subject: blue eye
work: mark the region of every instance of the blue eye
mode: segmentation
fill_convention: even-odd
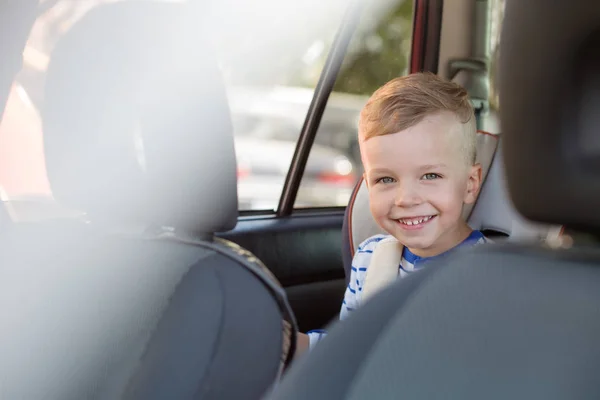
[[[428,173],[424,175],[423,175],[422,179],[425,180],[432,180],[441,178],[442,177],[438,174],[434,173]]]
[[[378,178],[376,181],[376,183],[380,183],[389,184],[394,182],[394,179],[390,177],[381,177],[383,178]]]

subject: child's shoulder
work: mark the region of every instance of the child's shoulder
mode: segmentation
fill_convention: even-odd
[[[360,243],[354,254],[352,262],[352,271],[357,274],[358,281],[362,280],[369,266],[373,252],[380,243],[390,240],[396,240],[392,235],[379,234],[370,237]]]
[[[467,241],[471,242],[474,244],[493,243],[493,240],[490,239],[484,235],[484,233],[478,230],[473,230],[472,232],[467,239]]]
[[[359,244],[356,253],[365,252],[372,252],[376,248],[378,244],[384,241],[396,240],[392,235],[386,234],[378,234],[368,238]]]

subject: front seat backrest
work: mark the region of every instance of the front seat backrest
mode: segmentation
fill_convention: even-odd
[[[537,239],[544,239],[560,235],[562,229],[556,226],[534,223],[523,218],[514,208],[507,192],[502,153],[502,142],[500,134],[492,134],[482,131],[478,131],[477,140],[477,160],[482,166],[482,186],[477,200],[474,204],[463,207],[463,216],[473,229],[481,230],[484,234],[506,236],[508,240],[519,241]],[[343,244],[342,248],[346,280],[349,279],[352,260],[354,254],[360,243],[374,235],[387,233],[380,228],[373,218],[370,211],[368,189],[362,177],[354,190],[345,213],[343,231]]]
[[[13,218],[10,211],[10,204],[8,204],[8,197],[5,192],[2,186],[0,186],[0,232],[5,230],[13,224]]]
[[[213,232],[230,230],[237,222],[236,163],[226,95],[216,63],[201,31],[202,11],[189,4],[135,1],[98,6],[82,18],[57,42],[48,67],[42,116],[47,167],[54,197],[61,203],[87,213],[85,222],[60,221],[16,227],[0,237],[0,325],[3,329],[0,341],[0,399],[259,399],[274,382],[293,351],[295,324],[282,289],[252,255],[232,243],[213,239]]]

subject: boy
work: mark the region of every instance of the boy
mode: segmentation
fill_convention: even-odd
[[[365,279],[374,250],[384,243],[395,242],[403,245],[400,264],[397,269],[392,265],[394,275],[400,278],[421,267],[431,258],[445,254],[457,247],[486,242],[481,232],[472,230],[461,216],[463,205],[473,203],[476,199],[481,185],[481,166],[475,163],[476,141],[476,129],[474,113],[466,91],[458,85],[430,73],[418,73],[391,80],[373,94],[361,112],[359,123],[359,145],[365,173],[364,178],[368,188],[371,212],[376,222],[390,235],[377,235],[364,241],[357,250],[352,263],[352,270],[339,317],[343,320],[364,301],[363,290]],[[322,331],[312,331],[307,334],[299,334],[297,355],[311,348],[326,334]]]

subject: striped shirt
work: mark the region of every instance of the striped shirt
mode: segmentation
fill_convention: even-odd
[[[353,258],[349,283],[346,289],[340,312],[340,320],[347,318],[350,314],[362,304],[362,291],[367,269],[370,263],[371,257],[374,250],[379,243],[384,240],[394,240],[392,236],[380,234],[369,238],[360,244]],[[475,230],[462,242],[457,246],[450,250],[437,256],[431,257],[420,257],[411,252],[407,247],[404,247],[398,273],[399,279],[403,278],[412,272],[423,268],[426,263],[439,257],[447,255],[452,250],[462,246],[479,244],[489,242],[480,231]],[[312,349],[316,343],[326,335],[325,330],[312,330],[307,333],[310,340],[310,348]]]

